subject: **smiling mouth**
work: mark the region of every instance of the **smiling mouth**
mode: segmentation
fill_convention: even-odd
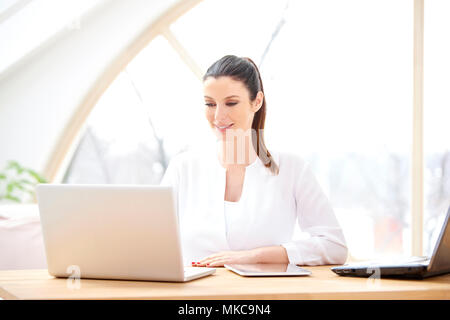
[[[223,131],[231,127],[233,124],[231,124],[227,126],[217,126],[216,124],[216,128],[217,128],[221,131]]]

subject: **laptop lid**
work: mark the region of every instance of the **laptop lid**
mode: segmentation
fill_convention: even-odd
[[[429,261],[424,257],[412,257],[407,259],[401,258],[396,261],[391,259],[384,261],[380,260],[350,263],[342,266],[331,267],[331,270],[339,275],[360,276],[370,276],[376,271],[381,276],[383,276],[426,277],[450,272],[450,208],[449,208],[434,249],[432,257]]]
[[[171,187],[155,186],[95,185],[40,184],[36,188],[49,273],[58,277],[68,277],[74,268],[78,270],[81,278],[180,281],[184,280],[184,272],[175,206]]]
[[[433,274],[450,272],[450,225],[449,221],[450,217],[450,208],[449,206],[447,213],[444,223],[434,249],[430,262],[428,266],[427,273]]]

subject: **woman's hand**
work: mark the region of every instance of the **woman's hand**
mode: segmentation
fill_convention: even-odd
[[[242,251],[224,251],[216,253],[201,260],[196,262],[192,262],[192,266],[201,267],[222,267],[226,264],[247,264],[258,263],[257,259],[257,255],[255,250],[244,250]]]
[[[268,263],[289,263],[289,261],[286,250],[281,246],[271,246],[267,247],[263,247],[250,250],[234,251],[224,251],[216,253],[201,260],[192,262],[192,266],[203,267],[222,267],[226,264],[245,264]]]

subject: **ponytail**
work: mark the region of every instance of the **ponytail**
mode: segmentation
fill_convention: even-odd
[[[253,145],[256,151],[258,156],[266,167],[270,170],[273,175],[277,175],[279,172],[279,167],[275,162],[272,156],[268,150],[265,144],[264,137],[264,130],[266,111],[266,102],[264,90],[262,81],[260,73],[258,68],[254,61],[247,57],[243,58],[248,61],[252,64],[255,69],[258,76],[259,87],[259,91],[263,92],[263,102],[261,108],[255,113],[254,118],[252,124],[252,139]]]

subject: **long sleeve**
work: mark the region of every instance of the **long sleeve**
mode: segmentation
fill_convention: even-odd
[[[295,264],[304,265],[342,264],[346,261],[348,252],[343,233],[336,218],[330,203],[313,174],[309,167],[305,165],[300,172],[295,184],[294,191],[297,220],[301,230],[311,236],[305,239],[283,243],[282,246],[286,249],[290,263]]]

